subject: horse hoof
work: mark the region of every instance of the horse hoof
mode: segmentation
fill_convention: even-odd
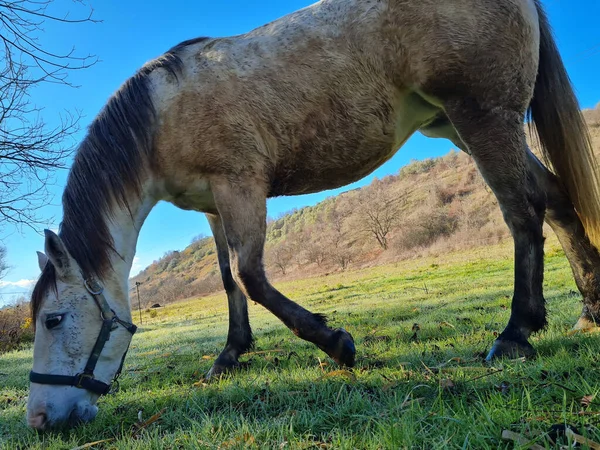
[[[217,379],[222,375],[230,373],[240,368],[240,364],[238,361],[232,362],[220,362],[217,359],[209,371],[205,376],[206,380],[213,380]]]
[[[346,330],[341,328],[335,330],[331,339],[332,343],[327,349],[326,352],[334,361],[341,366],[353,367],[355,363],[355,357],[356,351],[353,338]]]
[[[494,343],[489,353],[486,358],[486,361],[490,362],[494,359],[503,358],[507,358],[530,357],[534,356],[536,352],[533,346],[528,341],[521,342],[499,339],[497,339]]]

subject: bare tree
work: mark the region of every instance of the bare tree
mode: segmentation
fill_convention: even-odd
[[[328,211],[326,215],[325,220],[331,227],[335,233],[335,236],[337,240],[343,239],[345,235],[345,226],[348,219],[352,214],[351,209],[338,200],[337,204],[333,208]]]
[[[304,255],[308,263],[316,263],[319,268],[325,261],[327,257],[327,248],[322,244],[324,243],[312,240],[309,233],[307,233],[305,243],[303,244],[304,248]],[[320,230],[317,236],[323,236],[324,231]]]
[[[388,247],[388,236],[394,227],[398,222],[400,205],[402,200],[394,194],[380,180],[374,180],[370,186],[361,190],[358,195],[358,207],[355,222],[357,230],[368,234],[375,238],[381,248],[387,251]]]
[[[285,276],[287,269],[291,263],[293,259],[295,253],[293,247],[286,241],[280,243],[272,245],[267,250],[267,262],[275,267]]]
[[[359,250],[354,241],[348,242],[338,239],[334,231],[324,237],[326,240],[329,236],[333,245],[327,248],[327,258],[332,262],[338,265],[344,271],[349,266],[352,261],[354,261],[359,253]]]
[[[337,205],[327,213],[326,223],[330,226],[329,232],[324,233],[323,241],[327,244],[327,256],[329,260],[336,264],[343,270],[347,268],[351,262],[355,259],[358,252],[355,241],[349,239],[348,222],[352,215],[352,211],[348,206],[342,203]]]
[[[54,0],[22,0],[0,1],[0,226],[25,224],[32,227],[42,224],[37,212],[49,197],[48,186],[56,169],[64,168],[65,158],[71,154],[72,148],[67,143],[77,130],[80,117],[79,112],[67,112],[58,118],[57,123],[49,126],[41,116],[42,109],[31,101],[32,90],[37,86],[50,83],[73,86],[68,77],[71,72],[88,68],[97,62],[96,56],[78,56],[72,48],[64,52],[47,48],[42,42],[44,24],[54,22],[69,25],[96,21],[92,18],[92,9],[86,6],[87,14],[79,18],[55,15],[50,11]],[[84,6],[83,0],[74,0]]]

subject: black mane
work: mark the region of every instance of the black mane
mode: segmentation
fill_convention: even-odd
[[[63,207],[63,220],[61,224],[59,234],[68,251],[78,264],[84,275],[102,279],[110,269],[110,256],[114,248],[107,221],[115,204],[123,208],[129,208],[127,197],[133,193],[139,196],[141,192],[141,177],[152,155],[157,116],[151,97],[150,74],[157,69],[166,69],[177,81],[183,70],[183,62],[179,55],[180,51],[187,46],[208,40],[204,37],[182,42],[158,58],[146,64],[113,95],[89,127],[87,135],[77,150],[62,199]],[[54,268],[48,263],[34,289],[31,304],[34,322],[45,294],[51,286],[55,286]]]

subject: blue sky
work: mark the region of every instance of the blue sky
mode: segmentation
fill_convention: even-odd
[[[71,80],[81,87],[74,89],[50,85],[32,92],[32,101],[45,109],[44,116],[50,123],[59,111],[78,109],[85,115],[81,125],[87,126],[113,92],[146,61],[157,56],[180,41],[198,36],[223,36],[239,34],[312,3],[307,0],[218,0],[168,0],[93,0],[94,14],[103,23],[76,25],[47,25],[42,39],[51,50],[68,50],[74,44],[79,54],[95,54],[102,60],[95,66],[85,71],[74,73]],[[600,0],[581,0],[576,3],[564,0],[547,0],[545,4],[556,34],[559,46],[583,107],[592,107],[600,101]],[[166,203],[161,203],[153,210],[141,232],[134,271],[140,270],[169,250],[182,249],[199,233],[211,234],[203,214],[182,211]],[[387,163],[370,176],[344,189],[305,196],[279,198],[268,201],[269,215],[274,216],[293,208],[313,204],[339,192],[369,183],[373,176],[381,177],[395,172],[412,159],[419,159],[445,154],[453,147],[448,141],[427,139],[417,134]],[[15,231],[7,228],[1,238],[8,251],[8,261],[12,268],[0,284],[0,304],[9,297],[1,293],[27,288],[38,275],[35,251],[43,249],[43,237],[30,230]],[[66,173],[60,173],[54,187],[55,199],[42,212],[47,217],[56,217],[49,227],[57,228],[61,216],[60,199],[66,178]],[[56,0],[54,6],[57,13],[68,7],[73,16],[86,13],[75,1]],[[84,136],[83,131],[75,137],[79,140]]]

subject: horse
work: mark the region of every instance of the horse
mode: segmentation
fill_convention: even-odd
[[[235,38],[192,38],[144,65],[115,92],[92,122],[75,155],[62,198],[63,217],[58,234],[45,230],[45,253],[37,254],[41,273],[31,300],[35,337],[27,418],[29,426],[39,430],[91,421],[98,412],[96,403],[119,374],[136,326],[131,323],[128,282],[139,231],[148,214],[158,201],[168,201],[180,208],[205,213],[213,233],[229,310],[229,328],[226,344],[207,376],[214,377],[238,366],[238,358],[251,347],[253,339],[248,317],[247,298],[267,308],[299,337],[313,343],[340,365],[352,366],[356,360],[353,337],[342,328],[330,329],[324,316],[310,312],[282,295],[268,280],[263,265],[267,198],[310,193],[340,187],[365,177],[390,158],[417,131],[431,137],[448,139],[471,156],[497,199],[515,243],[514,291],[510,320],[492,345],[487,359],[534,354],[529,337],[547,324],[543,289],[543,222],[549,223],[561,241],[583,299],[583,310],[576,328],[593,327],[600,318],[600,207],[597,170],[587,129],[540,0],[323,0]],[[526,122],[536,129],[542,149],[539,160],[526,143]]]

